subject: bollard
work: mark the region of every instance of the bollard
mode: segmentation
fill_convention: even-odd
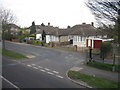
[[[93,61],[92,60],[92,49],[89,45],[89,62]]]

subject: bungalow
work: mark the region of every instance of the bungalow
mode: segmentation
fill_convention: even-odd
[[[42,40],[42,35],[43,29],[45,31],[46,35],[46,43],[53,42],[54,41],[55,42],[59,42],[58,29],[57,27],[49,26],[51,25],[45,26],[38,25],[40,26],[38,27],[37,25],[36,32],[36,39],[38,40]]]
[[[36,39],[42,40],[42,34],[43,30],[45,31],[46,35],[46,43],[53,42],[68,42],[68,41],[72,44],[74,45],[72,46],[77,45],[79,47],[85,47],[92,46],[90,47],[94,48],[93,43],[95,42],[99,43],[101,42],[97,41],[95,41],[95,39],[97,40],[98,37],[98,39],[102,38],[106,38],[108,36],[100,30],[98,30],[93,26],[93,22],[92,24],[87,24],[83,23],[83,24],[73,26],[73,27],[65,29],[60,29],[57,27],[50,26],[50,24],[47,25],[49,26],[46,26],[36,25]]]
[[[20,31],[20,27],[16,26],[18,25],[13,24],[9,24],[8,27],[9,30],[7,30],[11,33],[10,34],[14,35],[18,35],[19,31]]]
[[[76,45],[79,47],[86,47],[91,46],[92,48],[93,44],[92,46],[93,41],[92,43],[93,39],[98,38],[105,38],[108,36],[106,34],[101,31],[96,29],[93,25],[89,24],[84,24],[86,23],[80,25],[76,25],[71,28],[71,31],[69,35],[68,36],[69,40],[73,40],[73,46]]]
[[[68,37],[70,30],[68,29],[59,29],[58,32],[59,38],[59,42],[68,42]]]

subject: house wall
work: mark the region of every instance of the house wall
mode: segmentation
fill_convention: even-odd
[[[42,40],[42,34],[36,34],[36,39]]]
[[[82,36],[74,35],[73,38],[73,46],[76,45],[79,47],[86,47],[86,37]]]
[[[46,35],[46,43],[49,43],[50,41],[50,35]]]
[[[48,43],[52,41],[57,41],[58,42],[59,41],[59,37],[58,36],[50,35],[46,35],[46,43]]]
[[[60,36],[59,40],[60,38],[60,42],[64,42],[68,41],[68,36]]]
[[[94,45],[94,41],[93,40],[97,37],[95,36],[91,36],[87,37],[83,36],[75,35],[73,37],[73,46],[76,45],[79,47],[82,47],[91,46],[93,49]],[[102,37],[100,38],[105,37],[106,37],[106,35],[104,36],[99,36],[99,38]],[[86,45],[87,41],[88,38],[88,45]]]
[[[74,35],[68,35],[68,41],[73,40]]]

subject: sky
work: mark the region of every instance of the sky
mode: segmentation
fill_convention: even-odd
[[[0,0],[0,6],[8,9],[12,10],[12,12],[16,15],[17,19],[17,25],[21,26],[22,27],[28,27],[32,24],[32,20],[33,22],[34,20],[36,25],[41,25],[39,24],[44,23],[46,25],[47,25],[49,21],[51,23],[49,24],[56,27],[65,28],[69,25],[69,26],[73,26],[77,24],[88,23],[86,24],[91,24],[91,22],[95,22],[95,19],[90,10],[85,4],[85,1],[87,0]]]

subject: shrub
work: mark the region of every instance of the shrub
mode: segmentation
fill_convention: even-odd
[[[38,41],[38,44],[43,44],[43,41]]]
[[[36,40],[34,40],[33,44],[37,44],[39,42]]]
[[[102,41],[100,48],[100,54],[102,58],[103,56],[103,58],[107,56],[109,53],[110,52],[111,52],[112,47],[111,42],[107,41],[103,42]]]
[[[33,44],[39,44],[43,45],[43,41],[40,41],[34,40]]]

